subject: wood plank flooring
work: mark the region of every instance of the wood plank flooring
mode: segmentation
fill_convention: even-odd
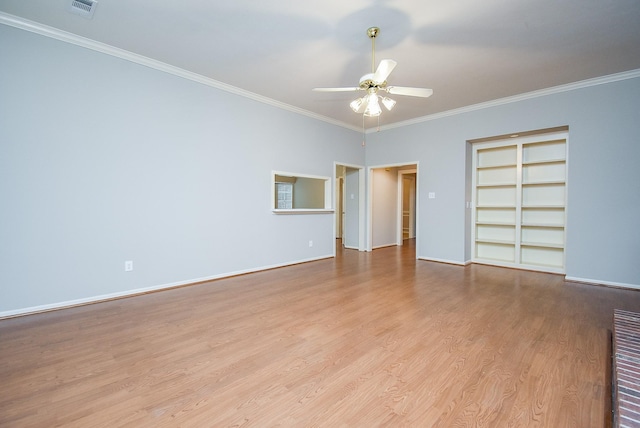
[[[382,248],[366,254],[351,250],[339,251],[339,257],[114,301],[0,321],[0,427],[275,427],[607,427],[611,424],[610,341],[613,308],[640,312],[640,292],[565,282],[562,276],[477,265],[464,267],[416,260],[412,242],[405,246]]]

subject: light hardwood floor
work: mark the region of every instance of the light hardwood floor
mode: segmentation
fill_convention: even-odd
[[[370,253],[339,251],[338,257],[130,298],[0,321],[0,427],[168,427],[283,426],[306,427],[605,427],[610,425],[610,333],[613,308],[640,311],[640,292],[565,282],[562,276],[477,265],[464,267],[416,260],[412,242],[402,247],[383,248]]]

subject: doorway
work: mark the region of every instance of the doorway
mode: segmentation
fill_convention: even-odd
[[[342,164],[335,163],[335,205],[336,209],[335,214],[335,237],[340,240],[344,248],[362,251],[366,251],[365,240],[365,173],[364,167],[356,165]]]
[[[398,170],[398,229],[396,233],[397,239],[397,245],[403,245],[405,240],[416,238],[416,196],[417,170],[413,169],[401,170]]]
[[[418,162],[415,163],[373,167],[369,168],[369,202],[368,206],[369,230],[369,250],[389,246],[402,246],[405,240],[417,240],[419,236],[418,229]]]

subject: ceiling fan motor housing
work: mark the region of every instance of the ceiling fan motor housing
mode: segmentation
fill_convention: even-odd
[[[363,75],[360,80],[359,83],[360,88],[365,89],[365,90],[370,88],[376,86],[373,80],[374,73],[370,73]]]

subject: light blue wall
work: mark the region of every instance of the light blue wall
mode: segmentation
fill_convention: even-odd
[[[292,263],[331,255],[335,244],[332,214],[275,215],[270,212],[271,170],[332,177],[334,162],[356,165],[389,165],[419,162],[419,257],[462,263],[469,258],[468,199],[468,139],[569,125],[567,276],[579,279],[640,286],[640,229],[637,222],[640,205],[640,77],[479,110],[367,135],[367,148],[361,148],[361,134],[110,56],[0,24],[0,290],[0,316],[61,304]],[[134,272],[124,272],[124,260],[134,260]],[[435,200],[425,197],[430,192],[437,194]]]
[[[274,215],[271,211],[271,170],[332,177],[334,161],[350,164],[364,164],[361,134],[104,54],[6,26],[0,25],[0,204],[0,315],[98,297],[331,256],[334,251],[334,219],[332,214]],[[134,271],[124,272],[124,260],[134,261]]]
[[[432,121],[422,124],[393,129],[367,135],[367,165],[419,163],[418,180],[418,241],[417,256],[446,261],[463,262],[465,233],[464,189],[465,177],[465,148],[463,139],[461,144],[443,143],[458,140],[458,131],[451,122],[451,117],[440,121]],[[427,199],[428,192],[435,192],[435,199]],[[396,204],[395,199],[389,203]]]
[[[397,244],[398,178],[397,168],[376,168],[372,170],[371,179],[373,188],[371,206],[372,204],[371,214],[372,218],[371,237],[372,248],[378,248]]]
[[[567,278],[640,287],[640,228],[638,224],[640,209],[640,78],[634,78],[501,105],[370,134],[367,138],[367,165],[419,162],[419,240],[418,257],[462,263],[469,257],[468,209],[464,206],[468,196],[469,161],[467,140],[532,130],[569,125],[569,135],[566,268]],[[428,192],[436,192],[436,199],[427,199]]]
[[[312,208],[319,209],[325,209],[325,182],[331,178],[325,180],[321,179],[304,177],[297,177],[297,178],[293,187],[293,208],[308,209]]]

